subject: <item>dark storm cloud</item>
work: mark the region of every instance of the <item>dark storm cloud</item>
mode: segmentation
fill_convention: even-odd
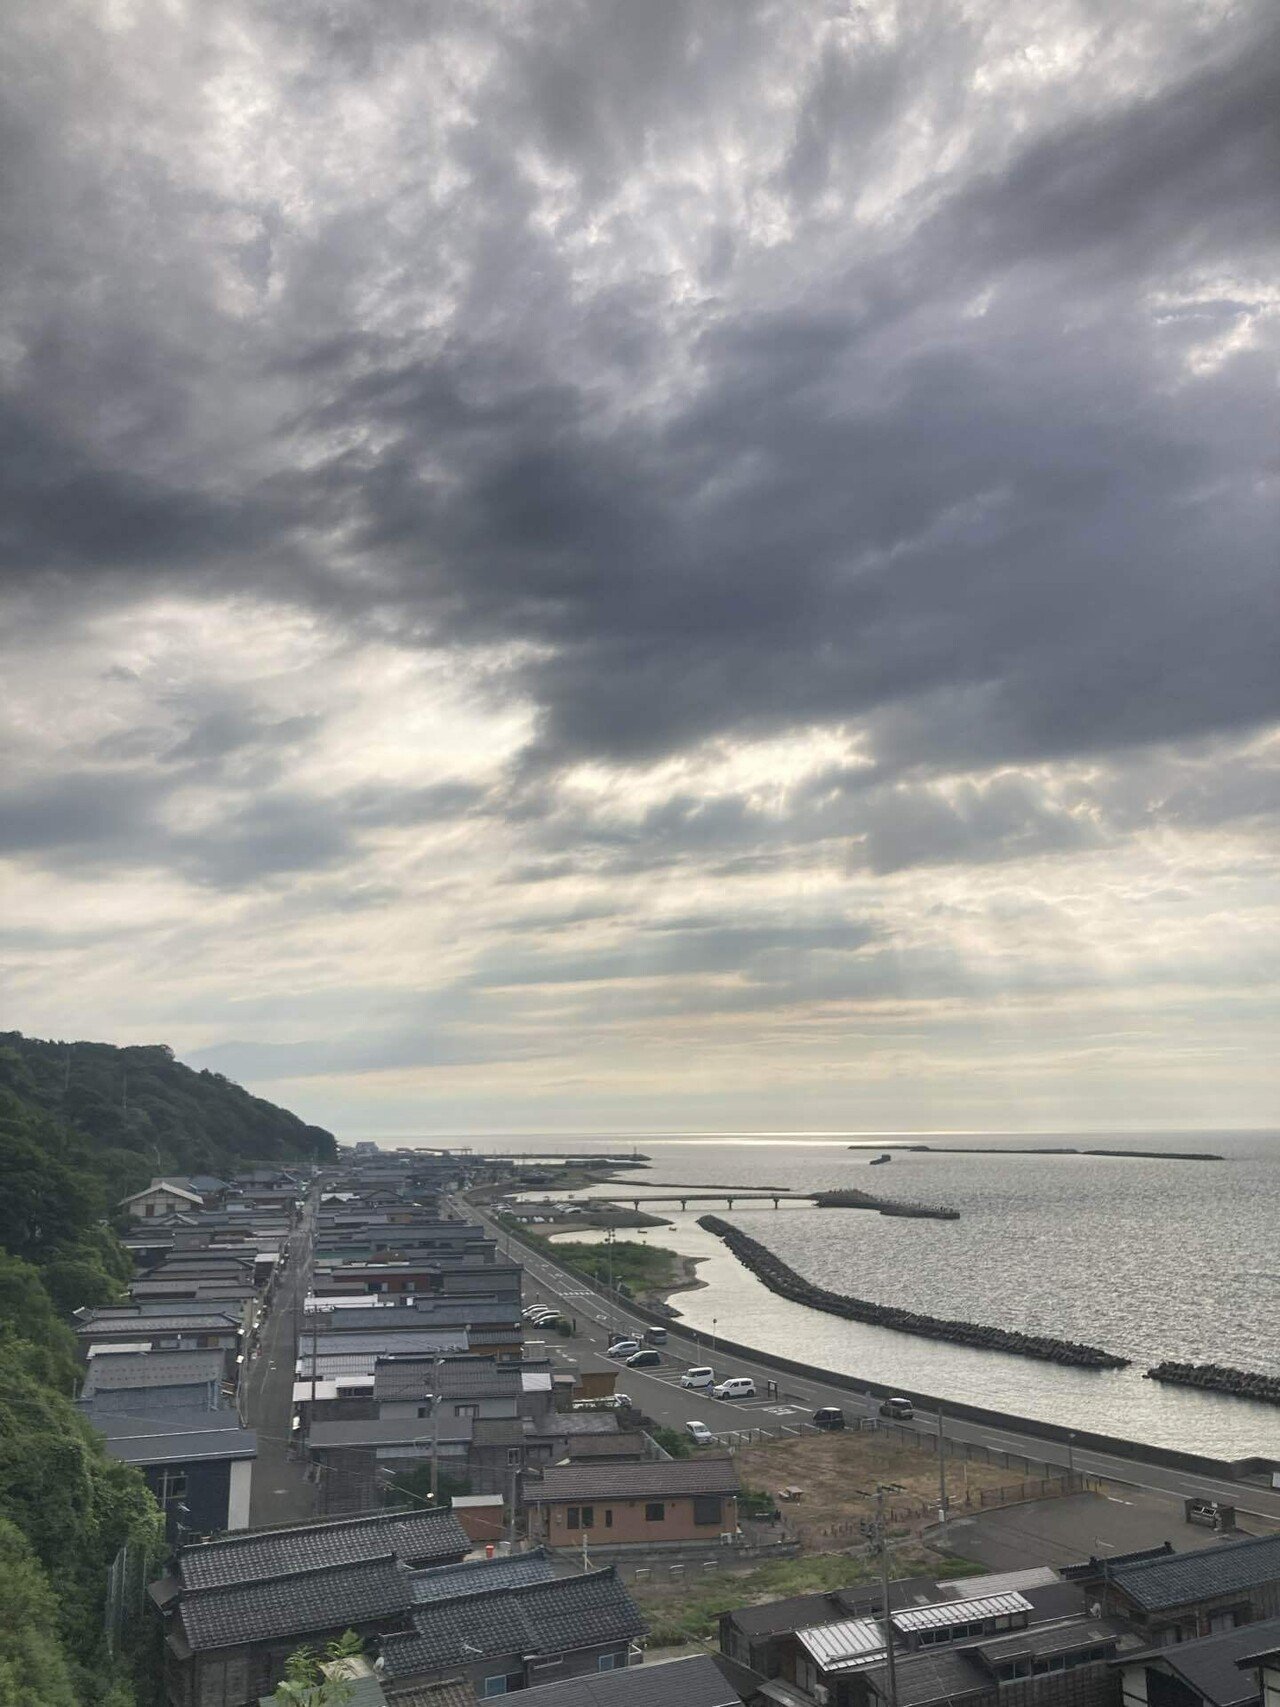
[[[1043,123],[1030,105],[992,125],[975,90],[986,47],[980,22],[946,13],[875,36],[842,8],[552,5],[519,22],[499,10],[359,6],[235,14],[262,35],[282,110],[323,154],[323,121],[352,89],[367,99],[349,138],[358,192],[329,158],[227,164],[205,121],[200,54],[172,52],[172,93],[103,31],[86,27],[45,96],[17,101],[12,131],[24,178],[6,213],[9,252],[20,253],[3,470],[7,563],[87,602],[143,591],[262,591],[404,645],[532,644],[501,681],[531,695],[540,717],[524,770],[532,779],[585,755],[630,761],[800,725],[858,722],[869,734],[877,783],[1252,727],[1278,710],[1276,538],[1264,478],[1275,470],[1274,366],[1265,335],[1191,375],[1192,322],[1152,310],[1151,293],[1208,273],[1245,288],[1276,232],[1276,30],[1267,5],[1238,7],[1208,39],[1149,18],[1148,76],[1059,91]],[[235,808],[195,846],[171,832],[151,845],[205,882],[230,885],[341,862],[365,830],[483,808],[462,783],[418,795],[354,791],[337,817],[287,787]],[[883,792],[812,820],[873,869],[1084,846],[1091,831],[1071,813],[1005,784],[958,801]],[[11,846],[129,851],[158,784],[49,783],[11,802]],[[731,851],[761,831],[745,806],[676,796],[629,831],[587,826],[586,841],[640,867],[674,849]],[[286,718],[263,730],[214,707],[162,755],[172,768],[285,749],[311,733]],[[879,217],[858,212],[917,120],[958,163],[929,170]],[[466,61],[440,122],[411,86],[436,40]],[[358,123],[386,126],[385,150],[368,170]],[[779,231],[761,245],[747,210],[768,198]],[[215,71],[231,45],[190,20]],[[1215,310],[1228,330],[1248,304],[1227,291]],[[617,199],[652,193],[635,229]],[[562,871],[566,850],[549,844],[536,876]],[[713,187],[734,157],[741,196]]]

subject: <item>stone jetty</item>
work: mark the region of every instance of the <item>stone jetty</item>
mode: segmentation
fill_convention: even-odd
[[[1089,1345],[926,1315],[821,1289],[792,1269],[767,1248],[718,1216],[706,1215],[698,1218],[698,1226],[724,1240],[734,1255],[774,1293],[815,1309],[863,1323],[979,1349],[999,1351],[1078,1368],[1115,1369],[1127,1367],[1129,1360]]]
[[[1144,1378],[1191,1387],[1265,1403],[1280,1405],[1280,1377],[1209,1364],[1201,1365],[1167,1360],[1145,1372]]]
[[[852,1208],[873,1210],[884,1215],[911,1218],[922,1218],[946,1220],[959,1220],[959,1212],[953,1208],[936,1207],[881,1198],[854,1188],[840,1188],[812,1193],[812,1200],[816,1206],[824,1208]]]

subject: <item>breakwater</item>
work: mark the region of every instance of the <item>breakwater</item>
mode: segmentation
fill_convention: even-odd
[[[891,1143],[888,1148],[918,1153],[949,1154],[1002,1155],[1092,1156],[1152,1160],[1205,1161],[1224,1161],[1222,1154],[1203,1152],[1161,1151],[1131,1149],[1049,1145],[1021,1146],[943,1145],[917,1142]],[[866,1144],[847,1145],[850,1150],[865,1150]]]
[[[1167,1360],[1146,1371],[1144,1378],[1172,1384],[1186,1386],[1256,1401],[1280,1405],[1280,1378],[1219,1365],[1201,1365]]]
[[[826,1208],[852,1208],[873,1210],[883,1215],[910,1218],[922,1218],[946,1220],[959,1220],[959,1212],[954,1209],[883,1199],[854,1188],[842,1188],[816,1192],[811,1197],[816,1206]]]
[[[1118,1369],[1128,1366],[1129,1360],[1089,1345],[922,1314],[829,1291],[810,1282],[758,1242],[718,1216],[699,1216],[698,1226],[722,1239],[736,1257],[771,1291],[809,1307],[852,1320],[977,1349],[999,1351],[1073,1367],[1099,1369]]]

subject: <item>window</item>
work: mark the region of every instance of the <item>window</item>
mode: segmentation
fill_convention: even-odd
[[[597,1664],[597,1671],[602,1672],[625,1668],[626,1662],[625,1656],[616,1653],[598,1655]]]
[[[566,1524],[569,1529],[588,1529],[594,1526],[594,1506],[568,1506],[566,1516]]]
[[[722,1502],[720,1496],[708,1495],[694,1496],[692,1503],[694,1524],[704,1526],[719,1525],[721,1521]]]
[[[507,1679],[505,1675],[491,1676],[484,1679],[482,1687],[482,1698],[490,1698],[504,1695],[508,1692],[507,1687]]]
[[[566,1516],[566,1526],[571,1529],[575,1529],[580,1527],[580,1508],[573,1506],[568,1506]]]
[[[665,1504],[661,1502],[650,1502],[645,1505],[645,1518],[647,1522],[663,1522],[665,1518]]]
[[[507,1463],[509,1467],[519,1467],[522,1462],[522,1448],[517,1446],[507,1448]]]
[[[606,1508],[604,1514],[605,1527],[610,1529],[613,1525],[613,1512],[612,1508]]]
[[[462,1417],[479,1418],[479,1402],[463,1402],[454,1404],[454,1417],[464,1418]]]
[[[594,1507],[585,1505],[581,1509],[581,1527],[588,1530],[594,1526]]]

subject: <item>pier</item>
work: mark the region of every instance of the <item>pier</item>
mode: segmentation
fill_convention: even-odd
[[[691,1203],[724,1203],[731,1211],[735,1204],[770,1203],[775,1211],[785,1202],[824,1208],[869,1210],[889,1216],[951,1220],[960,1219],[957,1210],[883,1199],[852,1189],[801,1193],[775,1190],[721,1188],[709,1190],[682,1190],[677,1188],[667,1193],[629,1196],[592,1197],[583,1201],[592,1205],[629,1206],[637,1212],[643,1207],[678,1203],[683,1213]]]

